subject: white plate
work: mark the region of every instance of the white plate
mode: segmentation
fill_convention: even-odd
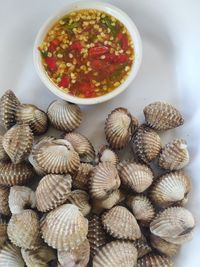
[[[195,216],[197,221],[197,226],[193,241],[183,246],[182,250],[176,260],[176,267],[200,267],[200,255],[199,251],[200,237],[199,221],[200,217],[200,167],[200,106],[199,101],[200,93],[199,89],[200,81],[199,51],[200,1],[196,0],[139,0],[110,0],[110,4],[116,4],[131,16],[136,24],[141,34],[143,45],[144,55],[141,69],[136,79],[128,90],[110,102],[84,108],[84,122],[79,131],[88,136],[96,147],[105,142],[103,130],[105,117],[109,111],[118,106],[125,106],[143,122],[142,110],[145,105],[156,100],[168,101],[178,107],[184,115],[186,121],[185,125],[174,131],[169,131],[164,138],[165,142],[176,136],[187,138],[192,161],[187,169],[193,180],[193,189],[188,206]],[[36,34],[42,23],[53,13],[65,5],[66,0],[36,0],[32,1],[18,0],[7,0],[1,2],[0,17],[1,32],[0,51],[0,86],[1,94],[9,88],[14,90],[22,102],[37,104],[41,108],[45,109],[54,97],[42,84],[35,71],[32,60],[32,48]]]

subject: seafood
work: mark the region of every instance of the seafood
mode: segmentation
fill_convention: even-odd
[[[5,215],[10,215],[10,211],[8,203],[8,199],[10,191],[10,188],[8,186],[0,185],[0,214]]]
[[[133,240],[133,244],[137,250],[138,254],[138,258],[140,258],[147,254],[149,254],[152,250],[150,246],[148,245],[147,241],[145,241],[141,238],[142,239],[138,239],[134,241]]]
[[[106,145],[104,145],[100,147],[98,154],[98,162],[105,162],[114,163],[112,164],[117,165],[119,161],[119,159],[116,153]]]
[[[89,179],[93,169],[93,165],[86,163],[81,163],[79,166],[77,173],[74,175],[72,183],[74,188],[77,189],[86,190],[87,192],[89,184]]]
[[[7,224],[5,220],[0,217],[0,249],[2,248],[5,242],[8,238],[7,233]]]
[[[87,216],[90,212],[91,210],[91,206],[89,202],[89,197],[88,193],[82,190],[73,190],[69,196],[68,195],[67,202],[68,202],[77,206],[83,215],[83,216]]]
[[[148,254],[143,257],[139,259],[138,259],[137,263],[137,267],[172,267],[174,266],[170,258],[164,255],[159,255],[152,253],[153,254]]]
[[[23,260],[21,255],[20,248],[19,248],[13,244],[9,243],[11,242],[6,242],[0,251],[0,267],[25,267],[25,264]]]
[[[4,137],[0,135],[0,161],[6,161],[10,158],[9,157],[5,151],[2,144],[3,138]]]

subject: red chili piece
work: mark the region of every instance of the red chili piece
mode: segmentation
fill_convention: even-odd
[[[127,51],[128,47],[128,38],[126,34],[122,34],[121,31],[117,36],[117,38],[120,42],[121,46],[124,51]]]
[[[45,61],[48,66],[49,70],[51,71],[55,71],[57,68],[56,62],[56,58],[52,57],[48,57],[44,59],[46,60]]]
[[[60,40],[56,39],[55,39],[51,41],[48,49],[50,52],[54,52],[60,43]]]
[[[93,60],[91,63],[92,68],[97,71],[98,71],[104,68],[104,65],[102,61],[100,60]]]
[[[80,92],[86,97],[90,97],[94,96],[94,87],[91,82],[84,82],[80,84],[79,87]]]
[[[77,50],[76,51],[80,52],[82,48],[82,45],[80,41],[76,41],[73,43],[72,44],[70,48],[73,50]]]
[[[89,56],[94,57],[103,55],[107,53],[108,53],[109,50],[108,47],[104,46],[99,46],[101,47],[94,47],[89,49]]]
[[[60,88],[61,87],[67,88],[69,86],[70,82],[70,77],[68,75],[64,75],[61,79],[61,80],[59,84]]]

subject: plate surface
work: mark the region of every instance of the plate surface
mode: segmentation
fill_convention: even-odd
[[[179,108],[184,115],[186,123],[176,130],[168,131],[163,137],[164,143],[175,137],[182,137],[187,139],[192,161],[187,169],[193,181],[193,188],[188,206],[196,217],[197,225],[193,240],[184,246],[176,260],[176,267],[200,267],[200,259],[199,247],[200,241],[200,230],[199,226],[200,216],[200,176],[200,106],[199,102],[200,94],[200,77],[199,73],[200,67],[200,55],[199,51],[200,43],[199,33],[200,17],[200,0],[177,0],[171,1],[147,0],[110,0],[110,3],[119,6],[132,18],[140,31],[143,43],[143,61],[138,76],[129,89],[113,100],[96,106],[84,107],[84,119],[79,131],[87,136],[97,147],[105,142],[104,133],[104,121],[108,113],[116,107],[121,106],[126,107],[143,122],[142,110],[145,105],[156,100],[161,100],[169,102]],[[38,0],[31,1],[19,0],[15,1],[7,0],[1,3],[0,16],[1,31],[0,52],[0,94],[9,89],[13,89],[23,103],[34,103],[45,110],[50,102],[56,98],[42,84],[33,66],[32,55],[32,50],[35,37],[40,27],[45,20],[56,11],[66,4],[65,0],[42,1]]]

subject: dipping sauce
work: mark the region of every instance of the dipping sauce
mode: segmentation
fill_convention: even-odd
[[[101,96],[112,91],[125,81],[132,67],[134,60],[134,50],[132,41],[129,33],[125,26],[120,21],[108,14],[102,11],[90,9],[86,9],[70,13],[65,16],[53,25],[53,26],[48,32],[44,40],[39,48],[42,56],[42,62],[46,72],[52,82],[58,86],[62,90],[72,95],[83,98],[88,98]]]

